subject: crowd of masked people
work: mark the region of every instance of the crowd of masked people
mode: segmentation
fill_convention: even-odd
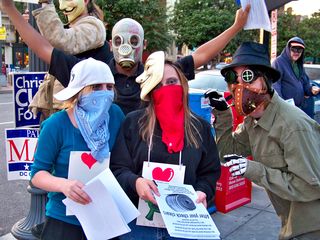
[[[194,70],[218,55],[245,25],[250,11],[250,5],[238,10],[233,24],[218,36],[198,47],[195,52],[174,62],[167,59],[163,50],[151,53],[143,66],[142,53],[146,46],[143,27],[134,19],[125,18],[113,25],[111,42],[107,43],[101,12],[92,0],[59,1],[59,8],[68,17],[67,29],[61,22],[53,4],[48,0],[41,0],[41,7],[33,12],[40,30],[41,34],[25,21],[14,5],[13,0],[1,0],[1,10],[7,14],[28,47],[50,66],[46,79],[30,107],[33,112],[44,114],[31,173],[31,181],[33,185],[48,192],[45,222],[37,227],[38,238],[46,240],[57,239],[79,240],[87,238],[76,216],[66,216],[66,207],[61,201],[66,197],[81,204],[89,204],[92,200],[83,189],[85,183],[75,179],[68,179],[69,158],[72,151],[89,151],[94,159],[101,163],[110,157],[110,169],[132,202],[137,206],[139,198],[157,205],[154,195],[160,195],[155,182],[142,176],[142,172],[147,170],[147,163],[157,163],[161,166],[179,166],[183,169],[182,182],[193,186],[197,194],[197,203],[206,206],[214,198],[216,183],[221,173],[221,164],[228,167],[232,176],[242,176],[265,188],[282,224],[278,239],[320,239],[320,125],[302,111],[301,99],[318,94],[319,88],[311,87],[302,65],[305,46],[303,40],[297,37],[290,39],[282,53],[271,67],[268,49],[265,45],[253,42],[243,42],[234,54],[232,62],[221,70],[233,99],[233,107],[238,115],[245,117],[234,131],[231,107],[221,93],[209,89],[205,94],[216,117],[215,124],[216,136],[212,136],[210,123],[193,113],[188,102],[188,80],[194,79]],[[171,237],[165,228],[139,226],[134,219],[129,225],[132,231],[117,238],[121,239],[180,239]],[[295,106],[284,100],[294,98]],[[250,154],[254,160],[248,161]]]

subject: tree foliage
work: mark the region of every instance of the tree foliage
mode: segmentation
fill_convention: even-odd
[[[158,50],[165,50],[170,44],[172,39],[171,38],[168,31],[166,8],[159,0],[146,0],[142,1],[132,0],[96,0],[97,4],[101,7],[104,12],[105,16],[105,20],[108,24],[107,25],[107,38],[111,40],[111,32],[112,28],[116,22],[123,18],[131,18],[137,21],[141,24],[144,29],[145,33],[145,38],[147,41],[147,50],[151,51]]]
[[[169,26],[176,34],[176,40],[178,45],[185,43],[190,48],[195,48],[217,36],[233,24],[237,7],[234,0],[221,0],[217,1],[207,0],[182,0],[176,2],[172,17],[169,22]],[[256,40],[257,36],[257,31],[247,31],[238,35],[229,43],[226,49],[227,51],[232,52],[239,46],[242,41],[251,40]]]
[[[320,58],[320,40],[319,36],[320,28],[320,12],[318,12],[313,14],[311,18],[305,19],[303,20],[299,26],[298,31],[298,35],[302,37],[304,39],[306,47],[305,51],[306,55],[306,56],[310,56]]]
[[[278,15],[277,30],[277,55],[279,55],[285,47],[289,39],[295,36],[298,36],[298,32],[299,20],[300,19],[288,12],[283,13],[285,14]]]
[[[299,16],[293,15],[285,11],[284,14],[278,16],[278,36],[277,38],[278,42],[277,46],[278,52],[278,56],[283,49],[286,45],[288,40],[294,36],[298,36],[304,40],[306,46],[305,53],[305,57],[320,57],[320,40],[319,36],[320,28],[320,11],[314,13],[310,18],[306,18],[301,21]]]

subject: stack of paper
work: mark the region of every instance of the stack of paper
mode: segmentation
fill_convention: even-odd
[[[127,224],[136,218],[140,214],[136,208],[127,196],[115,178],[110,169],[106,169],[96,177],[87,183],[84,189],[93,201],[87,205],[83,205],[75,202],[68,198],[64,199],[63,202],[67,207],[79,220],[88,240],[106,240],[126,233],[130,231],[130,229]]]
[[[157,181],[160,197],[155,195],[160,211],[169,234],[173,237],[192,239],[220,239],[220,233],[207,210],[202,203],[198,204],[196,203],[197,195],[194,189],[191,185],[178,184],[174,184],[166,182],[161,182]]]

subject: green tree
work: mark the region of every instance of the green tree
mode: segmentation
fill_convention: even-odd
[[[319,36],[320,28],[320,12],[317,12],[313,14],[311,18],[304,19],[299,25],[298,32],[298,36],[300,36],[305,42],[306,47],[305,52],[305,56],[320,58],[320,40]]]
[[[280,54],[284,47],[286,47],[287,41],[294,36],[298,36],[303,39],[306,45],[305,56],[308,57],[320,57],[320,40],[319,36],[320,26],[320,12],[314,13],[310,18],[306,18],[300,21],[300,16],[293,15],[285,11],[284,14],[278,16],[278,18],[277,51],[278,55]]]
[[[277,55],[281,54],[281,53],[283,49],[286,45],[288,40],[293,37],[298,35],[298,30],[300,23],[300,18],[287,12],[283,12],[285,13],[278,15],[277,30]]]
[[[96,0],[97,4],[101,7],[104,12],[105,16],[105,20],[107,23],[107,39],[111,39],[111,32],[112,28],[116,22],[123,18],[131,18],[137,21],[141,24],[144,29],[145,33],[145,38],[147,41],[147,50],[151,51],[158,50],[165,50],[170,44],[172,40],[169,34],[168,29],[167,19],[166,12],[166,7],[158,0],[146,0],[142,1],[132,0]]]
[[[200,45],[217,36],[233,24],[237,7],[234,0],[222,0],[218,1],[206,0],[184,0],[175,3],[175,6],[173,12],[173,16],[169,23],[170,28],[176,33],[176,40],[178,45],[185,43],[190,49],[195,48]],[[257,31],[245,31],[237,35],[227,46],[225,50],[233,53],[240,44],[241,42],[249,40],[257,40]]]

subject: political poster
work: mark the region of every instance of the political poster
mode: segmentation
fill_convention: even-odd
[[[7,172],[7,176],[8,180],[30,180],[30,169],[34,159],[34,154],[36,150],[39,132],[39,129],[35,128],[20,128],[18,129],[5,129],[5,138],[6,154]]]
[[[34,96],[38,90],[40,85],[44,81],[45,72],[16,72],[12,74],[13,84],[13,91],[14,113],[14,117],[15,127],[30,127],[39,126],[40,116],[34,116],[33,113],[28,110],[28,107]]]

